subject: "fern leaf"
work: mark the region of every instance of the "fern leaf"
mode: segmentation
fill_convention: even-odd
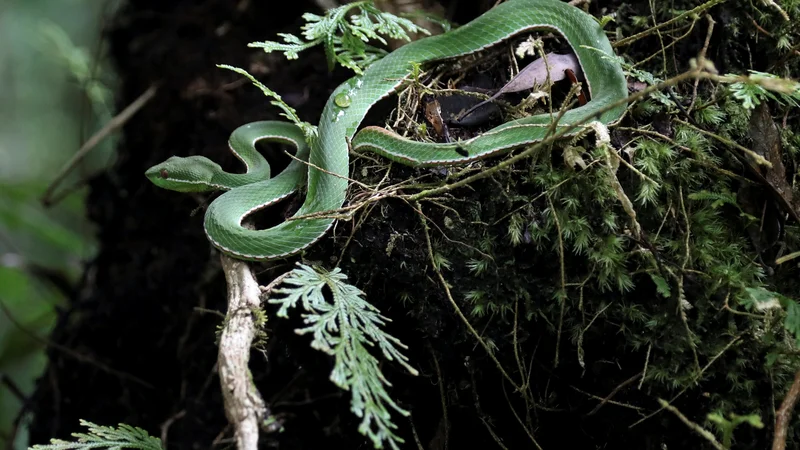
[[[281,51],[289,59],[296,59],[301,51],[322,44],[326,55],[329,70],[333,70],[336,63],[359,74],[373,62],[386,54],[385,50],[367,44],[370,40],[386,44],[384,37],[409,41],[409,33],[419,33],[430,34],[427,30],[418,26],[411,21],[377,9],[371,1],[358,1],[328,10],[324,16],[308,13],[302,15],[306,22],[302,29],[302,36],[305,40],[293,35],[284,33],[278,35],[283,39],[283,43],[271,41],[250,43],[249,46],[262,48],[265,52]]]
[[[352,394],[351,411],[362,420],[358,431],[371,439],[375,448],[382,448],[386,442],[394,449],[399,449],[398,444],[405,442],[393,432],[398,427],[392,422],[390,409],[406,416],[410,413],[402,408],[389,396],[387,389],[391,385],[379,369],[379,360],[368,351],[368,347],[377,347],[386,359],[396,361],[414,375],[418,372],[408,364],[408,359],[398,350],[408,348],[398,340],[380,328],[391,320],[380,314],[379,310],[364,300],[362,291],[346,282],[347,277],[338,269],[328,272],[298,263],[298,268],[292,271],[283,282],[284,287],[273,291],[284,296],[268,303],[281,305],[276,315],[287,318],[288,311],[299,303],[305,312],[303,316],[306,327],[295,330],[299,334],[312,334],[311,347],[334,356],[335,362],[330,378],[336,385]],[[330,302],[323,291],[326,287],[331,291]]]
[[[80,420],[81,425],[88,428],[88,433],[75,433],[71,435],[78,439],[72,442],[56,439],[52,439],[49,445],[34,445],[30,450],[72,450],[107,449],[111,450],[128,449],[153,450],[162,450],[161,439],[151,436],[143,429],[124,424],[119,424],[118,428],[97,425],[91,422]]]

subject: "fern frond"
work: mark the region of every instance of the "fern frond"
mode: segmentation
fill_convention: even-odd
[[[306,24],[302,27],[304,40],[292,34],[280,33],[283,43],[269,41],[252,43],[248,46],[261,48],[267,53],[275,51],[283,52],[287,59],[297,59],[299,52],[320,44],[324,46],[330,71],[337,63],[359,74],[363,73],[363,69],[386,54],[384,50],[368,44],[369,40],[386,44],[385,36],[394,39],[410,41],[409,33],[419,33],[430,34],[427,30],[418,26],[408,19],[384,12],[375,7],[372,1],[358,1],[328,10],[324,16],[309,13],[303,14]]]
[[[763,101],[772,100],[782,105],[787,104],[792,107],[796,107],[800,106],[800,84],[792,80],[781,78],[773,74],[750,70],[750,74],[745,81],[733,83],[729,88],[736,99],[740,101],[742,106],[746,109],[753,109]]]
[[[731,205],[740,209],[735,195],[730,192],[712,192],[704,190],[687,195],[689,199],[697,201],[707,201],[711,202],[711,208],[716,209],[724,205]]]
[[[107,449],[111,450],[126,449],[155,450],[162,450],[161,439],[151,436],[143,429],[124,424],[119,424],[118,428],[97,425],[91,422],[80,420],[81,425],[88,428],[88,433],[73,433],[72,436],[78,439],[72,442],[52,438],[50,444],[32,446],[30,450],[70,450]]]
[[[395,360],[415,376],[418,372],[408,364],[408,359],[398,350],[408,348],[398,340],[380,329],[391,320],[379,314],[379,310],[364,300],[362,291],[346,282],[347,277],[337,268],[329,272],[298,263],[298,268],[292,271],[283,282],[284,287],[273,291],[284,296],[278,299],[270,299],[268,303],[280,305],[278,317],[287,317],[288,310],[297,306],[298,301],[306,312],[303,316],[306,327],[294,331],[299,334],[313,334],[312,347],[333,356],[336,360],[330,378],[338,387],[352,392],[351,411],[362,419],[358,431],[371,439],[375,448],[381,448],[386,442],[394,449],[399,449],[398,444],[405,442],[393,432],[397,427],[391,420],[390,408],[407,417],[409,413],[392,400],[386,388],[392,386],[380,371],[378,359],[368,352],[367,348],[377,346],[386,360]],[[326,287],[331,291],[331,301],[326,299],[324,291]]]
[[[240,74],[246,77],[268,97],[274,99],[269,103],[278,107],[284,112],[280,114],[288,119],[300,128],[303,132],[308,144],[311,146],[317,135],[317,127],[301,120],[297,114],[296,110],[287,104],[280,95],[273,91],[257,80],[249,73],[245,70],[237,67],[221,64],[216,67],[230,70]]]

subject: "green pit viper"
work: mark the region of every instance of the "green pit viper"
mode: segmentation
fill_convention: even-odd
[[[213,245],[227,255],[243,260],[268,260],[285,258],[303,251],[324,236],[335,221],[324,213],[343,207],[348,184],[349,162],[348,140],[354,152],[370,151],[408,166],[439,166],[466,163],[540,141],[559,127],[567,135],[577,133],[576,125],[595,120],[609,125],[620,119],[626,107],[627,85],[621,66],[612,58],[613,50],[602,28],[594,18],[581,10],[558,0],[510,0],[496,6],[470,23],[440,35],[429,37],[404,45],[368,67],[363,74],[347,81],[335,89],[324,108],[318,127],[318,135],[308,143],[299,127],[285,122],[267,121],[250,123],[234,130],[229,141],[231,151],[248,167],[245,174],[226,173],[215,163],[203,157],[172,158],[149,169],[145,174],[156,186],[182,192],[227,190],[208,206],[204,222],[206,235]],[[534,30],[547,30],[561,33],[577,56],[592,99],[584,105],[564,112],[555,128],[551,125],[555,116],[540,114],[508,122],[471,139],[449,144],[440,144],[411,141],[381,127],[366,127],[356,133],[363,118],[375,103],[396,91],[412,72],[414,65],[455,58],[477,52],[510,38]],[[248,214],[275,203],[293,193],[304,181],[308,182],[306,199],[294,216],[305,216],[264,230],[250,230],[241,224]],[[282,142],[297,147],[296,157],[283,172],[271,179],[269,163],[254,148],[258,140]],[[349,97],[349,106],[339,106],[341,98]]]

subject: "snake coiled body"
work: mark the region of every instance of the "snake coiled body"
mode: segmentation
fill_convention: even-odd
[[[577,8],[557,0],[510,0],[497,6],[468,24],[441,35],[425,38],[405,45],[368,67],[363,75],[355,77],[337,87],[330,97],[320,118],[317,138],[307,147],[298,128],[279,122],[258,122],[247,125],[248,139],[234,139],[238,134],[245,134],[240,127],[232,136],[231,149],[248,165],[248,173],[257,166],[263,172],[262,157],[255,151],[254,142],[261,138],[293,143],[298,147],[298,157],[303,158],[308,151],[309,166],[295,160],[275,178],[226,186],[215,185],[208,189],[230,189],[213,201],[206,212],[204,225],[209,241],[222,252],[234,257],[247,260],[266,260],[284,258],[304,250],[322,237],[335,221],[323,213],[343,207],[348,184],[349,160],[348,141],[352,141],[353,151],[370,151],[403,164],[418,166],[452,165],[484,158],[524,145],[538,142],[558,128],[593,120],[608,124],[616,122],[624,113],[627,89],[623,71],[616,61],[603,55],[614,55],[610,43],[595,19]],[[591,97],[588,103],[563,114],[554,128],[551,114],[541,114],[505,123],[472,139],[456,143],[438,144],[410,141],[380,127],[367,127],[355,134],[365,115],[376,102],[394,92],[412,72],[414,64],[422,64],[464,56],[487,48],[502,41],[532,30],[550,30],[560,33],[572,47],[586,79]],[[308,181],[305,202],[295,215],[306,218],[289,220],[266,230],[252,230],[242,226],[242,222],[249,213],[274,203],[294,191],[304,178]],[[185,173],[192,169],[180,165],[182,160],[171,159],[148,170],[147,175],[156,185],[175,190],[192,190],[174,184],[196,177]],[[349,107],[340,107],[334,99],[342,95],[350,97]],[[203,172],[214,171],[213,164],[205,159]]]

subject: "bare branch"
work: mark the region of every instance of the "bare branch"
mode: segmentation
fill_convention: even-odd
[[[270,412],[260,394],[253,384],[248,365],[251,346],[259,325],[255,313],[260,307],[260,290],[256,279],[247,263],[222,255],[221,260],[228,287],[228,310],[223,331],[220,337],[218,356],[218,366],[226,416],[234,428],[236,441],[238,450],[258,450],[259,427],[270,416]]]
[[[773,441],[772,450],[784,450],[786,447],[786,441],[788,432],[788,428],[792,412],[800,396],[800,370],[797,370],[794,380],[780,407],[776,414],[775,431]]]

